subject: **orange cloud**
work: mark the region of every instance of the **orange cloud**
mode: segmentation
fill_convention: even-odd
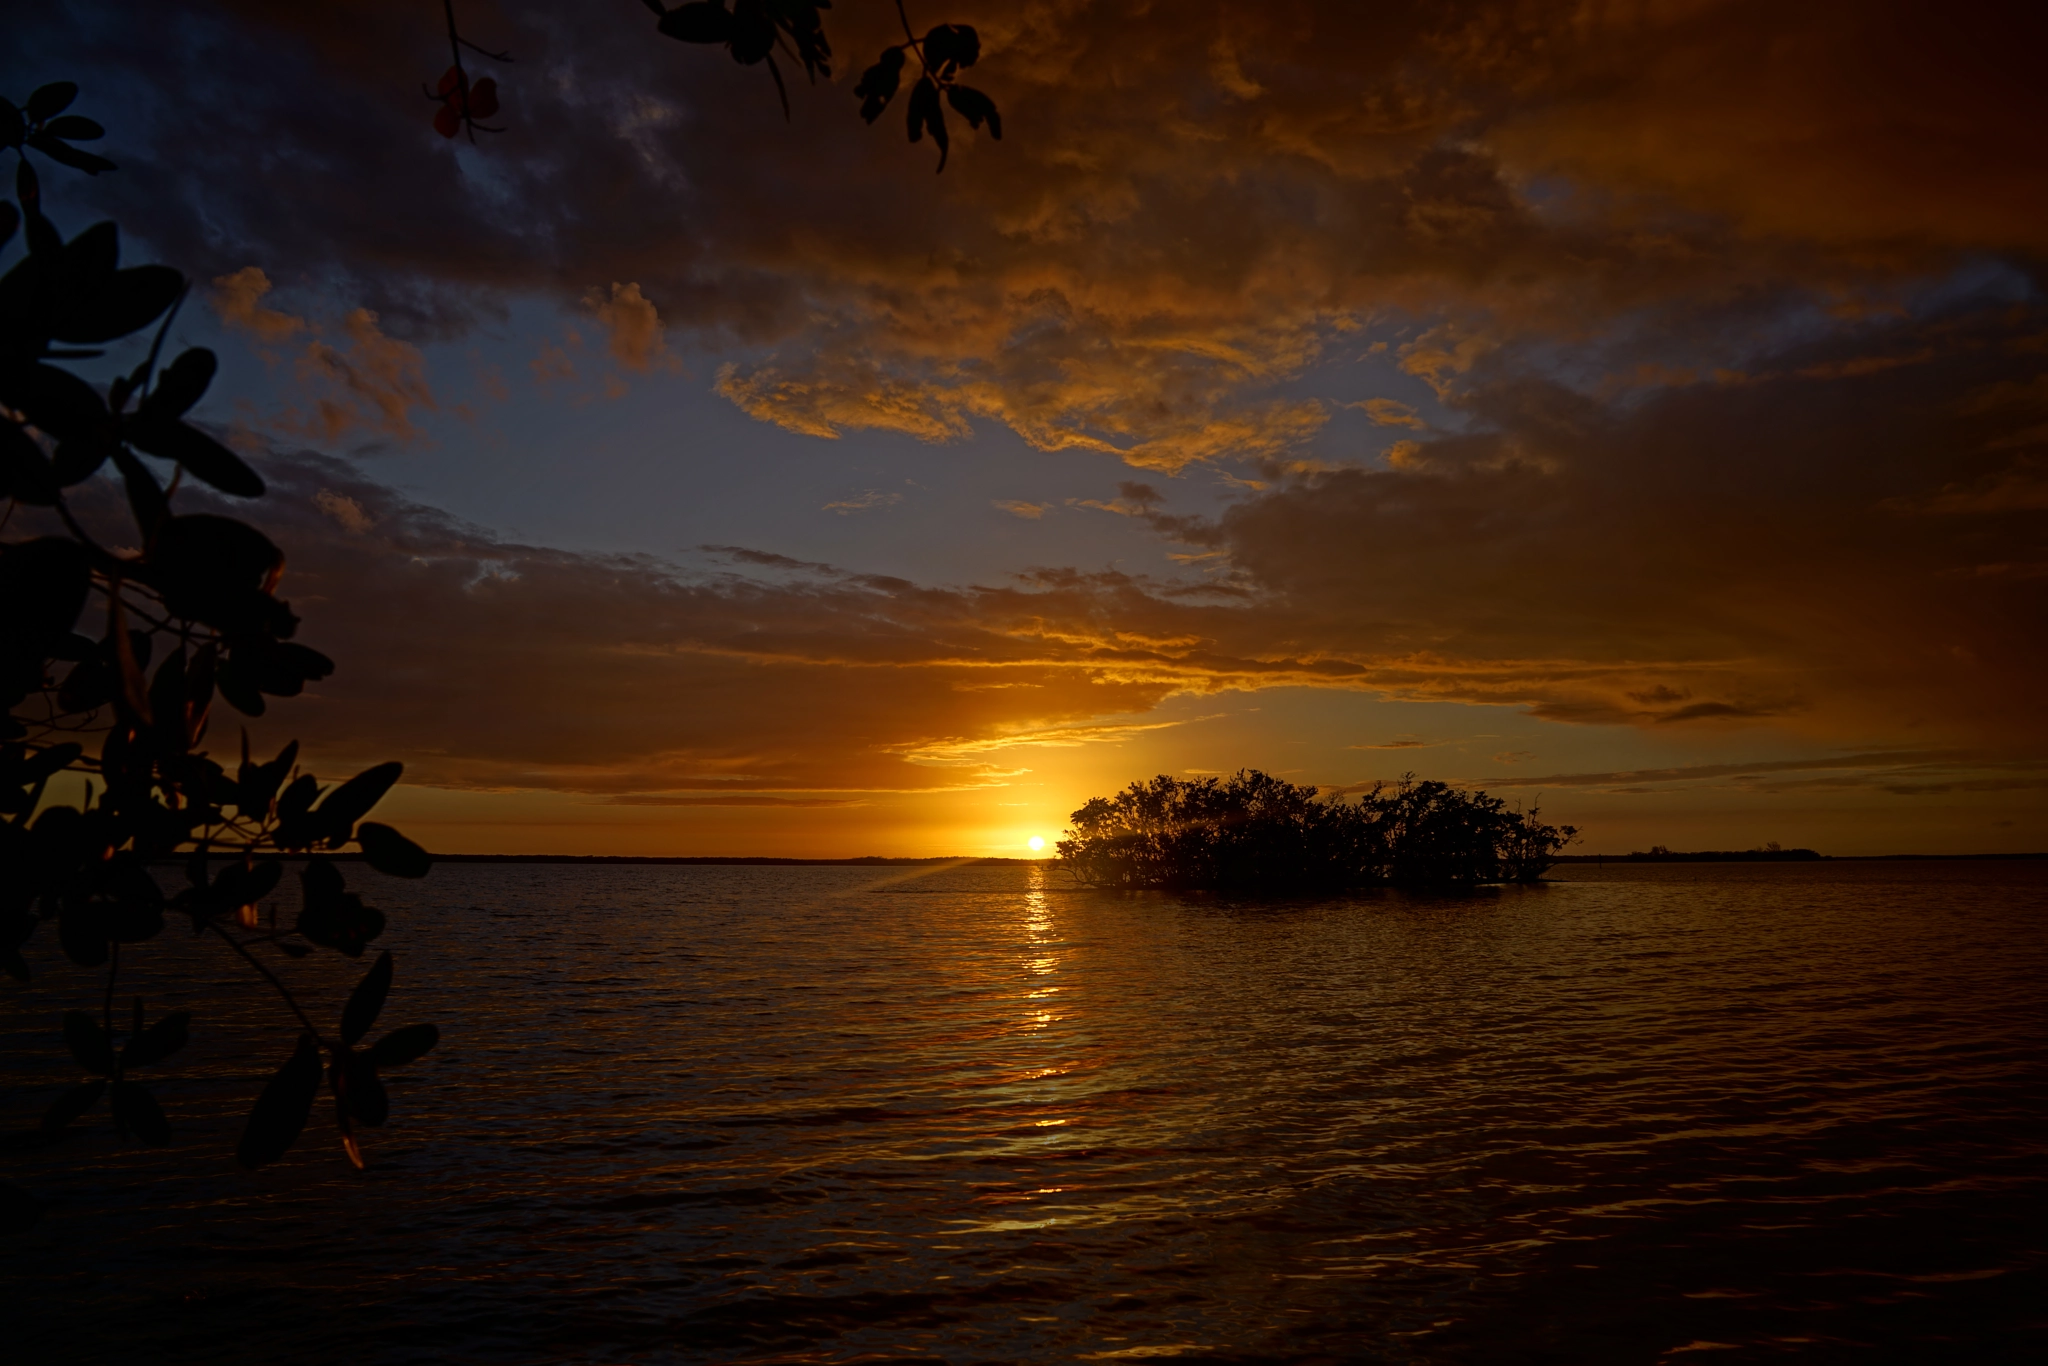
[[[658,365],[673,365],[675,358],[669,355],[661,323],[653,303],[645,298],[638,283],[621,284],[613,282],[608,297],[598,290],[589,291],[584,301],[606,332],[608,349],[613,358],[629,370],[643,374]]]
[[[261,343],[273,345],[289,339],[308,326],[304,319],[263,306],[261,300],[272,290],[272,283],[261,268],[249,266],[215,279],[211,302],[222,320],[231,326],[248,331]]]

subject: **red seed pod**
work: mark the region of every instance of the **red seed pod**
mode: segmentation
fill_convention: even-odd
[[[460,112],[453,102],[441,106],[434,117],[433,126],[444,138],[454,138],[460,130],[462,123]]]
[[[474,83],[469,92],[469,112],[473,119],[486,119],[496,115],[499,107],[495,78],[486,77]]]
[[[436,94],[444,98],[452,94],[459,89],[463,82],[463,74],[458,67],[451,66],[444,74],[440,80],[436,89]]]

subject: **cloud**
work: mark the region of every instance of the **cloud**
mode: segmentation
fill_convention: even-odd
[[[171,13],[54,14],[42,43],[53,60],[125,73],[162,152],[80,192],[141,220],[168,258],[226,274],[250,255],[366,303],[404,341],[461,332],[535,290],[578,300],[594,279],[620,282],[596,300],[621,365],[654,367],[679,334],[732,355],[718,390],[755,417],[819,436],[868,427],[944,442],[995,422],[1045,450],[1089,450],[1159,471],[1198,461],[1286,459],[1320,437],[1329,404],[1292,387],[1322,361],[1391,340],[1404,369],[1444,388],[1500,347],[1533,337],[1691,348],[1696,356],[1633,355],[1628,371],[1671,375],[1736,370],[1769,318],[1792,307],[1882,308],[1881,295],[1983,255],[2048,247],[2048,189],[2011,168],[2030,164],[2045,99],[2028,63],[2044,21],[2019,6],[1992,6],[1961,16],[1915,4],[1767,6],[1735,0],[1608,12],[1558,0],[1521,6],[1189,3],[1166,25],[1100,3],[1020,6],[965,0],[954,16],[982,29],[988,82],[1021,135],[964,149],[941,179],[897,138],[844,117],[842,82],[799,98],[797,131],[757,117],[762,74],[652,37],[633,19],[568,25],[538,0],[514,0],[492,11],[491,30],[523,59],[503,76],[518,111],[512,130],[476,155],[435,138],[402,87],[417,16],[384,0],[308,8],[233,7],[202,33]],[[831,21],[849,68],[893,38],[894,15],[846,10]]]
[[[417,348],[382,332],[377,314],[363,307],[350,310],[335,329],[262,305],[273,284],[261,268],[249,266],[214,279],[210,302],[229,328],[245,331],[266,349],[308,334],[294,371],[300,391],[276,419],[279,430],[333,442],[360,428],[402,440],[417,435],[411,413],[438,406],[425,379],[425,359]],[[338,331],[339,344],[328,339]]]
[[[1757,793],[1808,791],[1870,791],[1901,795],[1925,795],[1959,791],[1990,792],[2048,788],[2048,757],[2015,758],[1984,751],[1952,750],[1896,750],[1795,759],[1700,765],[1627,771],[1554,774],[1541,777],[1488,779],[1488,788],[1584,788],[1631,796],[1715,788]]]
[[[834,512],[842,516],[857,512],[896,505],[903,500],[900,493],[869,490],[842,500],[837,500],[823,505],[821,510]]]
[[[370,530],[374,525],[374,521],[356,499],[324,488],[314,495],[314,503],[346,531],[360,535]]]
[[[621,284],[613,282],[608,298],[600,291],[590,290],[584,301],[607,333],[607,346],[612,357],[627,369],[639,373],[646,373],[657,365],[674,365],[676,358],[668,353],[661,323],[653,303],[645,298],[638,283]]]
[[[262,306],[261,300],[272,290],[272,283],[261,268],[249,266],[216,278],[210,300],[218,314],[228,325],[248,331],[262,344],[274,345],[289,339],[307,327],[305,319]]]
[[[992,500],[992,506],[1026,520],[1038,520],[1053,506],[1049,503],[1035,503],[1019,500]]]
[[[1323,675],[1314,662],[1225,657],[1204,624],[1216,611],[1162,599],[1129,575],[1048,572],[1008,586],[941,588],[816,566],[771,553],[726,551],[727,558],[773,577],[686,571],[649,556],[579,554],[512,542],[417,505],[324,456],[275,452],[260,457],[271,495],[236,513],[249,516],[291,554],[283,591],[306,620],[299,637],[338,660],[336,677],[251,727],[261,746],[302,734],[319,772],[399,757],[411,782],[471,789],[533,789],[644,797],[653,805],[729,805],[735,793],[812,798],[983,787],[1013,780],[1033,748],[1105,742],[1163,724],[1141,719],[1164,698]],[[119,489],[97,480],[82,500],[87,517],[120,525]],[[368,524],[352,530],[332,510],[354,506]],[[198,511],[210,500],[196,489],[184,495]]]
[[[317,334],[298,361],[297,375],[311,414],[288,410],[279,426],[332,443],[358,429],[404,441],[419,434],[411,418],[416,409],[433,410],[438,406],[425,380],[425,358],[415,346],[382,333],[376,313],[361,307],[346,313],[340,325],[341,344],[336,346]]]
[[[794,797],[752,793],[678,795],[661,793],[633,793],[610,796],[606,802],[613,805],[667,807],[716,807],[823,808],[853,806],[861,804],[858,798]]]
[[[1474,365],[1451,402],[1462,429],[1419,441],[1414,458],[1393,468],[1339,470],[1282,479],[1230,507],[1203,532],[1290,641],[1315,640],[1323,658],[1349,660],[1393,696],[1515,703],[1548,720],[1686,729],[1756,726],[1839,740],[1912,733],[2029,749],[2048,741],[2029,683],[2048,662],[2048,643],[2031,624],[2048,611],[2042,580],[2030,573],[2048,528],[2023,496],[1999,440],[2036,419],[2026,405],[1972,405],[1986,381],[2030,379],[2043,365],[2027,341],[2048,330],[2048,313],[1992,295],[1957,300],[1941,315],[1864,322],[1855,338],[1828,338],[1761,357],[1755,375],[1737,386],[1710,381],[1606,399],[1568,387],[1508,349]],[[1836,354],[1877,343],[1934,353],[1913,367],[1876,372],[1826,366]]]
[[[1406,427],[1421,430],[1426,429],[1428,424],[1422,420],[1411,406],[1391,399],[1375,398],[1353,405],[1365,411],[1376,425]]]
[[[573,330],[567,335],[568,347],[556,345],[551,342],[543,342],[538,353],[529,363],[536,382],[544,388],[558,382],[574,384],[578,378],[578,370],[568,348],[580,345],[580,337]]]

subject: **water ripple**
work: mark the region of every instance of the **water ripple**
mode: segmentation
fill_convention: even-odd
[[[13,1296],[10,1360],[210,1362],[1480,1362],[1804,1359],[1858,1361],[2042,1360],[2048,1348],[2041,1275],[2048,1266],[2048,865],[2016,863],[1581,869],[1549,887],[1449,900],[1395,895],[1289,904],[1067,891],[1034,868],[958,868],[922,878],[859,869],[443,867],[422,884],[379,884],[401,965],[390,1020],[436,1019],[446,1040],[428,1062],[391,1078],[394,1124],[375,1136],[371,1171],[350,1173],[323,1133],[256,1177],[230,1170],[239,1113],[279,1047],[251,1030],[266,1005],[203,945],[166,935],[162,957],[193,966],[182,984],[136,975],[153,1008],[193,1007],[195,1042],[159,1091],[181,1132],[171,1153],[124,1151],[102,1130],[11,1162],[10,1176],[58,1202],[41,1228],[0,1248]],[[71,1077],[52,1055],[57,1013],[92,984],[62,966],[6,1004],[4,1124],[24,1127]],[[320,993],[338,1003],[356,966],[322,957]]]

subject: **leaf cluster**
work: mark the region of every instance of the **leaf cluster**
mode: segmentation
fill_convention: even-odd
[[[126,1044],[114,1050],[111,1005],[121,948],[155,939],[174,915],[235,951],[278,991],[300,1033],[333,1052],[338,1117],[349,1156],[361,1160],[349,1123],[380,1124],[386,1109],[374,1069],[416,1056],[404,1046],[349,1062],[362,1029],[321,1036],[288,986],[255,956],[258,948],[293,960],[321,946],[357,958],[385,930],[385,915],[348,888],[330,853],[354,846],[374,869],[399,877],[425,876],[432,859],[392,827],[365,819],[403,772],[394,761],[326,786],[299,766],[296,741],[265,762],[252,759],[245,731],[234,771],[207,747],[218,703],[251,718],[334,672],[330,658],[295,639],[300,620],[279,593],[286,557],[262,532],[226,514],[176,511],[175,498],[187,476],[233,498],[261,497],[265,485],[254,469],[188,417],[218,370],[213,353],[196,347],[160,364],[163,344],[188,282],[164,265],[121,266],[116,225],[100,222],[66,241],[46,214],[30,150],[78,166],[50,140],[98,136],[98,124],[62,114],[77,90],[63,82],[38,89],[21,108],[0,100],[0,132],[17,150],[16,203],[0,203],[0,248],[22,230],[27,250],[0,283],[0,527],[36,520],[44,533],[0,536],[0,971],[30,982],[29,944],[45,925],[72,964],[107,971],[103,1020],[70,1011],[63,1032],[74,1056],[95,1077],[60,1097],[31,1139],[56,1139],[109,1090],[118,1131],[150,1143],[168,1141],[169,1121],[125,1071],[165,1059],[184,1041],[191,1017],[177,1011],[145,1030],[139,1007]],[[68,500],[94,479],[119,483],[131,525],[112,545],[86,529]],[[258,906],[282,881],[285,855],[304,857],[302,909],[289,930],[262,924]],[[63,366],[129,339],[139,345],[154,324],[144,355],[103,390]],[[183,855],[187,886],[167,894],[151,866]],[[268,1120],[254,1154],[282,1153]]]
[[[957,77],[980,59],[980,37],[969,25],[940,24],[917,38],[904,17],[905,42],[884,48],[854,88],[863,119],[873,125],[899,92],[910,57],[916,57],[919,70],[906,103],[908,141],[918,143],[928,134],[940,151],[938,170],[944,169],[951,146],[945,104],[977,130],[986,125],[995,140],[1002,139],[1001,116],[994,101],[982,91],[960,84]],[[829,0],[693,0],[670,10],[662,0],[642,0],[657,17],[657,32],[682,42],[723,47],[734,61],[745,66],[765,64],[774,80],[785,118],[791,115],[787,89],[774,55],[779,51],[802,67],[809,81],[831,78],[831,48],[823,28],[823,11],[830,8]]]
[[[884,49],[876,62],[865,71],[854,93],[862,99],[861,116],[870,124],[875,122],[898,92],[907,63],[906,53],[917,56],[921,71],[906,102],[906,129],[909,142],[918,143],[928,132],[940,152],[938,170],[943,172],[951,143],[943,105],[948,104],[976,130],[986,124],[993,139],[1002,140],[1001,116],[994,102],[982,91],[958,83],[959,73],[979,61],[981,40],[972,26],[943,24],[930,29],[922,39],[908,38],[905,43]]]
[[[1501,799],[1408,775],[1396,784],[1378,784],[1352,802],[1249,769],[1228,778],[1178,779],[1164,775],[1088,803],[1071,816],[1072,833],[1056,845],[1066,871],[1085,885],[1115,888],[1221,889],[1267,893],[1332,890],[1376,885],[1458,888],[1499,881],[1535,882],[1576,835],[1574,827],[1544,824],[1537,809],[1512,811]]]

